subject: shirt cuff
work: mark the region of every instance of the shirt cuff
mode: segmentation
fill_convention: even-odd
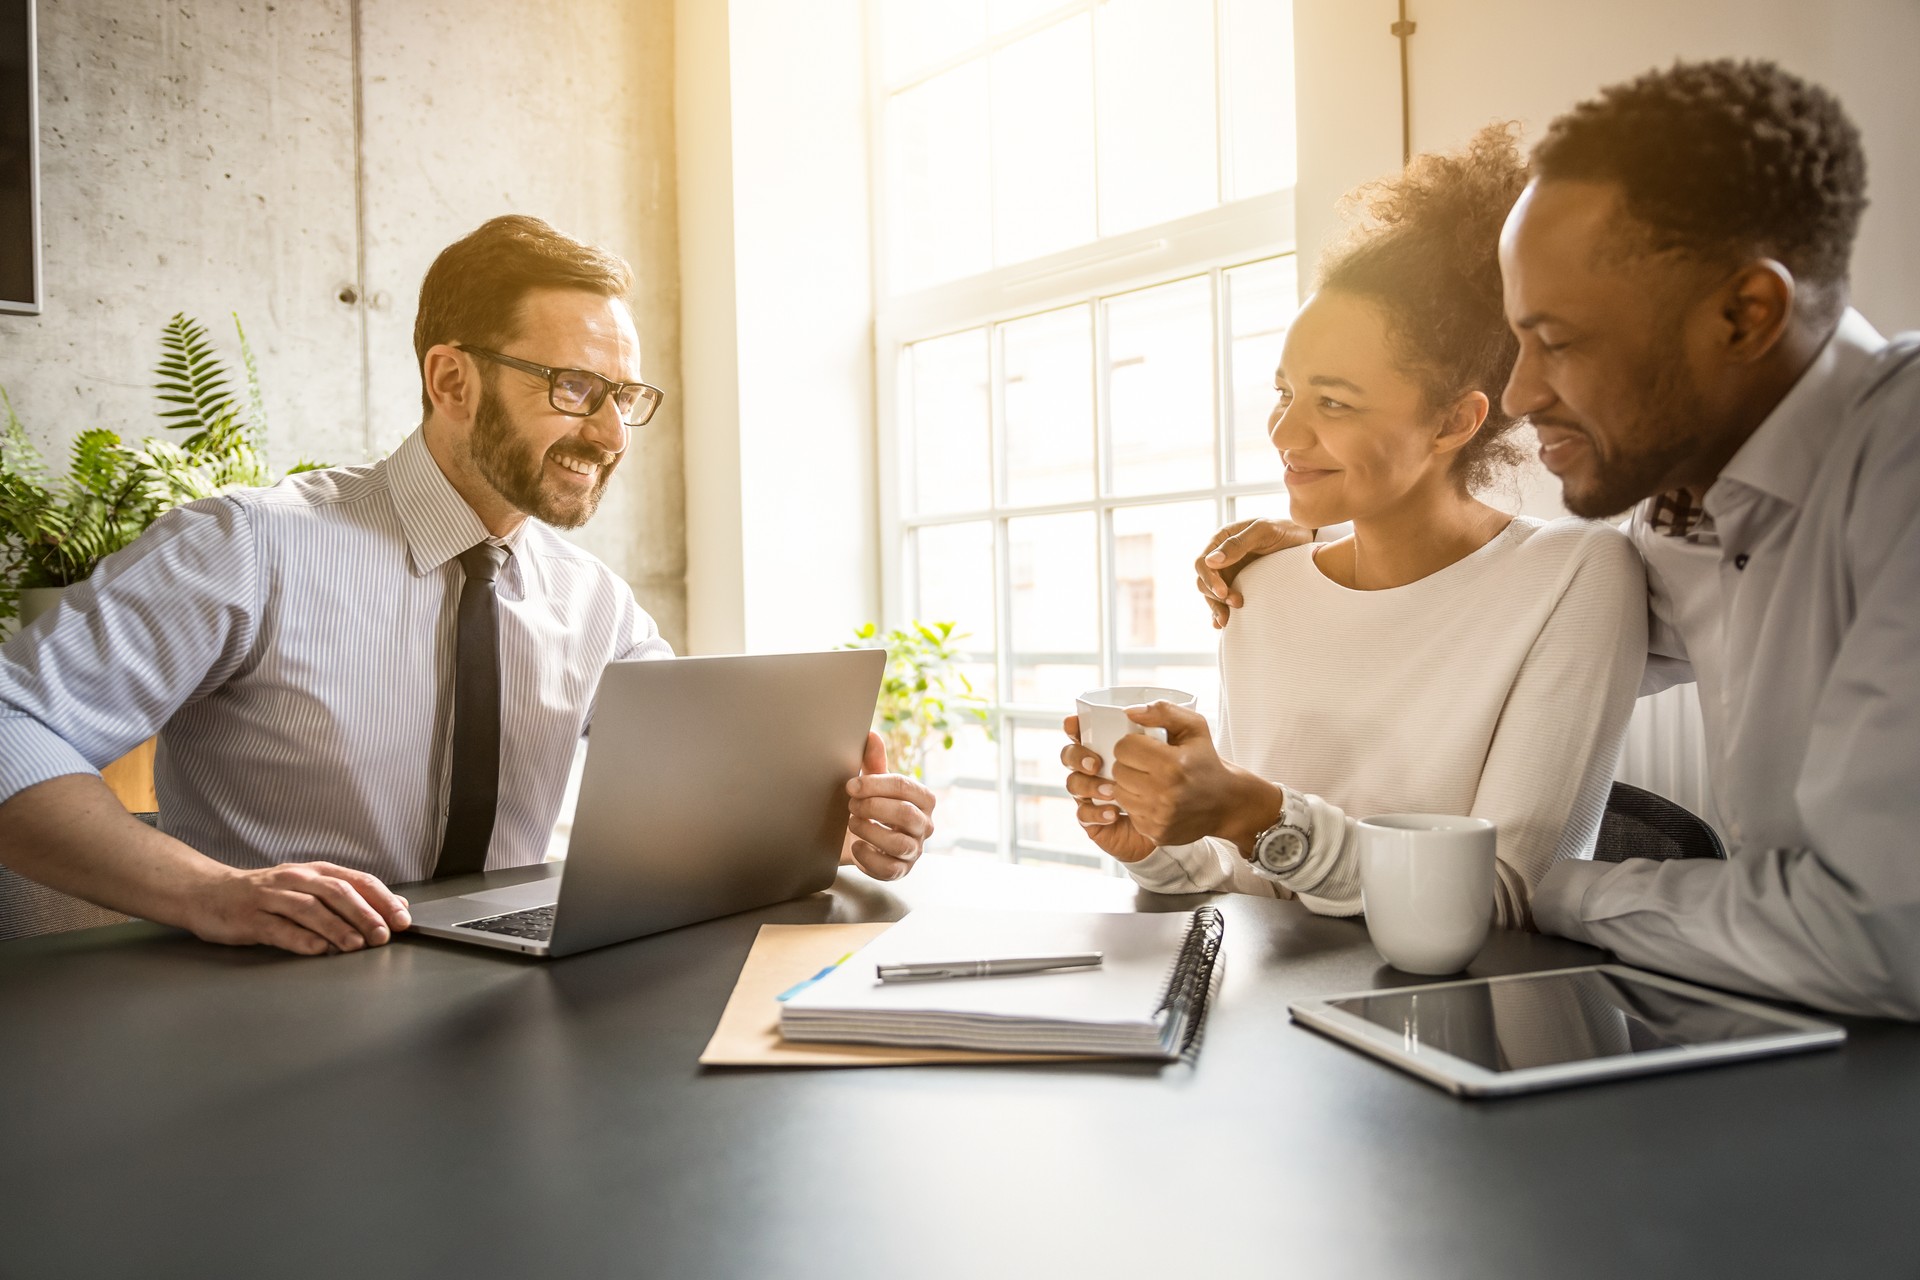
[[[23,714],[0,716],[0,804],[29,787],[56,777],[78,774],[98,775],[98,770],[67,742],[38,721]]]
[[[1586,896],[1593,886],[1613,868],[1613,864],[1568,858],[1552,864],[1532,894],[1531,909],[1536,927],[1542,932],[1597,946],[1601,944],[1588,932],[1582,908]]]
[[[1144,858],[1134,862],[1123,864],[1129,875],[1144,889],[1162,894],[1177,895],[1210,891],[1199,886],[1189,869],[1176,855],[1175,848],[1190,848],[1194,846],[1160,846]]]

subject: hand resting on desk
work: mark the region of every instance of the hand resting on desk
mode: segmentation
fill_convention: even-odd
[[[291,863],[255,870],[229,868],[131,817],[96,775],[76,774],[53,778],[16,793],[0,807],[0,864],[59,891],[141,918],[185,928],[206,941],[236,945],[265,944],[303,955],[330,954],[381,945],[411,924],[407,903],[372,875],[325,862]]]
[[[884,744],[879,734],[869,731],[860,775],[848,781],[850,822],[841,862],[853,862],[878,880],[894,880],[908,874],[933,830],[934,795],[927,787],[910,777],[889,773]]]

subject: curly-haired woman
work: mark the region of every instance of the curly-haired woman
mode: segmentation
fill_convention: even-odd
[[[1118,746],[1110,783],[1067,721],[1069,787],[1088,835],[1148,889],[1173,893],[1226,889],[1299,898],[1321,914],[1352,915],[1361,909],[1354,820],[1385,811],[1478,815],[1497,824],[1496,923],[1528,926],[1530,893],[1554,859],[1586,855],[1598,828],[1646,654],[1644,570],[1625,536],[1607,524],[1517,518],[1475,497],[1520,460],[1499,400],[1518,351],[1503,315],[1497,244],[1501,224],[1527,179],[1510,129],[1491,127],[1458,154],[1419,156],[1400,177],[1356,193],[1363,217],[1322,264],[1317,287],[1287,331],[1268,434],[1282,458],[1295,521],[1310,527],[1351,524],[1350,536],[1269,556],[1244,571],[1235,585],[1246,601],[1221,643],[1220,747],[1198,714],[1161,703],[1131,713],[1138,723],[1166,728],[1168,742],[1132,735]],[[1256,861],[1257,837],[1284,824],[1311,837],[1264,844]]]

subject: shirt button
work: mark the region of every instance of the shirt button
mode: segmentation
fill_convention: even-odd
[[[1740,553],[1735,556],[1734,563],[1736,570],[1744,570],[1748,563],[1750,556],[1746,553]]]

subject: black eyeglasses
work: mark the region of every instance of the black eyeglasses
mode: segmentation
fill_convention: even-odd
[[[571,368],[552,368],[484,349],[463,345],[461,349],[494,362],[544,379],[548,383],[550,405],[558,412],[571,416],[588,417],[597,412],[608,396],[612,396],[622,423],[629,427],[643,426],[648,422],[663,400],[664,394],[659,388],[640,382],[617,383],[595,372]]]

